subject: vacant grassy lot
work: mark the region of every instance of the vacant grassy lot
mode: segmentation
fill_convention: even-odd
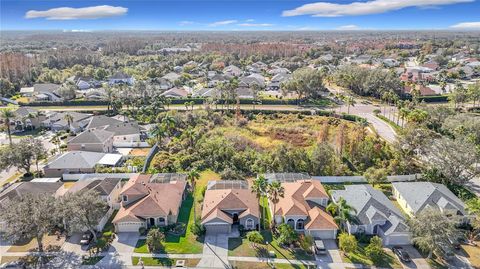
[[[265,257],[269,251],[274,251],[277,259],[278,258],[293,260],[312,260],[315,258],[311,255],[300,249],[293,250],[281,248],[275,240],[273,240],[271,232],[266,230],[261,232],[264,238],[264,242],[256,247],[258,248],[253,248],[250,243],[247,239],[237,238],[230,238],[228,245],[229,252],[229,256],[259,257]]]

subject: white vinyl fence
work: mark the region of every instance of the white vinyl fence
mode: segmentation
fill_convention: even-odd
[[[93,173],[89,174],[63,174],[62,177],[64,181],[75,181],[82,180],[99,177],[120,178],[129,178],[138,173]]]
[[[318,180],[322,182],[323,183],[367,183],[367,181],[364,176],[312,176],[312,179]],[[387,179],[390,182],[398,182],[413,181],[420,180],[421,178],[421,174],[413,174],[409,175],[398,175],[388,176]]]

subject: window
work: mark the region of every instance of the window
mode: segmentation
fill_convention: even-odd
[[[159,220],[158,221],[159,225],[166,225],[165,218],[161,217],[157,219]]]
[[[128,201],[128,197],[125,195],[123,195],[122,199],[125,203],[126,202]]]
[[[296,229],[299,230],[303,230],[304,228],[304,220],[300,219],[298,220],[297,221]]]
[[[247,219],[246,222],[246,229],[253,229],[254,227],[254,221],[251,219]]]

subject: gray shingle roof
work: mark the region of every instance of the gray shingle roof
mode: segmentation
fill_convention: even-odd
[[[22,197],[22,196],[27,194],[36,195],[54,195],[59,188],[63,186],[63,183],[59,182],[18,182],[20,183],[15,183],[10,186],[6,189],[0,192],[0,201],[6,199],[11,200]]]
[[[397,182],[392,184],[393,188],[395,188],[404,199],[415,214],[420,211],[428,205],[431,206],[441,208],[441,209],[446,208],[450,209],[454,208],[458,210],[463,214],[466,214],[464,203],[449,190],[445,185],[431,182]]]
[[[375,189],[369,185],[346,185],[344,190],[336,190],[332,191],[332,199],[337,202],[342,197],[346,200],[347,204],[354,208],[356,211],[356,219],[362,224],[370,224],[375,221],[384,220],[387,222],[382,229],[385,233],[397,231],[406,231],[408,228],[405,223],[405,218],[401,211],[387,198],[383,192]]]
[[[68,191],[68,193],[73,193],[84,190],[94,190],[99,193],[99,195],[103,196],[110,195],[110,194],[121,180],[120,178],[95,178],[91,179],[88,179],[79,181],[73,186]]]
[[[122,121],[109,117],[102,115],[97,115],[99,116],[94,116],[90,118],[89,122],[86,128],[89,129],[91,129],[105,126],[109,125],[122,123]]]
[[[72,152],[67,152],[58,157],[47,164],[46,168],[59,169],[73,169],[90,168],[94,168],[100,159],[105,156],[105,153],[92,152],[82,151],[70,151]]]
[[[92,130],[87,130],[72,138],[68,141],[68,144],[102,144],[115,134],[114,133],[100,129],[94,129]]]

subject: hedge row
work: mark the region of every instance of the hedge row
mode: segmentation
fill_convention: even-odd
[[[448,95],[435,95],[431,96],[424,96],[418,97],[418,99],[421,103],[423,101],[427,103],[442,102],[448,102]],[[412,100],[412,97],[410,96],[404,96],[403,99],[406,100]]]
[[[98,100],[73,100],[69,101],[38,101],[27,103],[20,102],[19,105],[24,106],[97,106],[108,105],[108,101]],[[262,104],[271,105],[295,105],[300,102],[297,100],[289,99],[285,100],[277,99],[264,99],[260,100],[248,99],[240,99],[240,104],[253,104],[254,101]],[[204,98],[183,98],[179,99],[170,99],[171,104],[184,104],[188,102],[194,102],[194,104],[203,104],[205,100]],[[218,100],[218,104],[224,103],[226,100]]]

